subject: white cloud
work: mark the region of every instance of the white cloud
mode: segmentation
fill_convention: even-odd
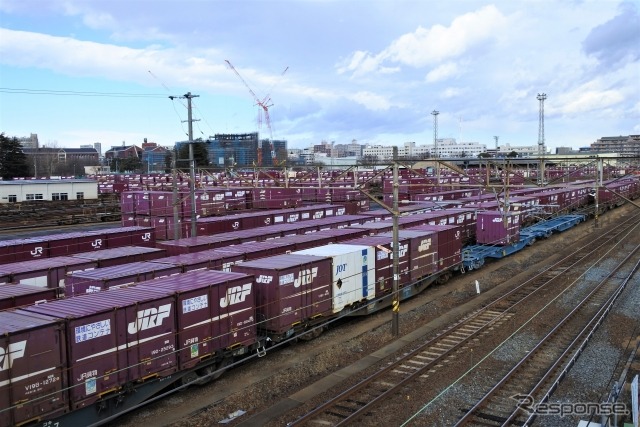
[[[440,98],[446,99],[458,97],[466,92],[466,89],[459,88],[455,87],[449,87],[444,90],[441,95]]]
[[[458,68],[456,64],[452,62],[448,62],[437,67],[429,72],[426,77],[427,82],[431,83],[447,79],[447,78],[456,76],[460,73]]]
[[[613,106],[624,100],[624,97],[620,91],[614,90],[606,90],[604,91],[591,91],[577,94],[575,99],[562,106],[559,111],[568,114],[572,114],[586,112],[605,108]]]
[[[414,32],[403,35],[394,41],[385,49],[377,54],[361,51],[357,51],[344,63],[348,64],[339,68],[340,72],[352,71],[355,76],[377,71],[385,60],[418,68],[437,63],[461,56],[473,48],[499,38],[508,23],[508,18],[504,15],[493,5],[488,5],[474,12],[467,13],[454,19],[449,27],[441,25],[435,25],[428,29],[419,26]]]
[[[603,112],[607,109],[616,107],[623,103],[625,96],[621,90],[604,87],[604,84],[600,80],[595,80],[579,86],[572,90],[564,93],[556,100],[550,102],[550,113],[557,113],[569,115],[573,115],[583,113],[597,111]]]
[[[370,92],[363,91],[357,93],[349,98],[354,101],[361,104],[371,110],[388,110],[391,106],[390,102],[385,98]]]

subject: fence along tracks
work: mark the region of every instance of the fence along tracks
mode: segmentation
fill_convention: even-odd
[[[457,358],[472,342],[476,342],[509,319],[514,316],[514,309],[525,302],[540,289],[554,288],[555,279],[574,270],[580,270],[587,258],[610,250],[637,222],[639,215],[620,224],[596,243],[592,242],[578,249],[483,308],[462,319],[434,337],[363,380],[290,423],[289,426],[304,425],[330,425],[335,426],[351,424],[365,414],[369,414],[379,403],[384,401],[415,380],[432,376],[444,365]],[[553,292],[559,294],[564,290],[557,286]]]
[[[639,250],[640,246],[636,246],[634,250],[621,262],[585,297],[519,362],[487,393],[457,422],[456,426],[483,424],[503,426],[510,425],[529,425],[536,417],[536,413],[521,410],[514,395],[528,396],[538,403],[547,401],[551,394],[582,351],[632,277],[637,281],[638,271],[640,264]],[[623,276],[617,276],[622,272]]]

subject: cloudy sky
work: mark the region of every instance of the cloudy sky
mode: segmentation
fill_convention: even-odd
[[[99,141],[105,146],[140,143],[144,138],[167,146],[188,137],[186,100],[168,98],[193,93],[193,138],[222,133],[260,132],[262,136],[288,140],[290,148],[302,148],[321,141],[352,142],[390,145],[413,141],[419,144],[432,143],[434,132],[433,110],[438,110],[438,136],[483,143],[492,148],[498,135],[500,144],[534,145],[538,142],[539,93],[545,93],[545,142],[550,149],[560,146],[585,147],[601,136],[640,134],[640,1],[601,0],[501,0],[495,1],[359,0],[0,0],[0,131],[11,137],[37,133],[41,143],[72,147]],[[266,99],[272,128],[268,126],[249,88],[260,101]],[[224,60],[231,62],[247,86],[233,71]]]

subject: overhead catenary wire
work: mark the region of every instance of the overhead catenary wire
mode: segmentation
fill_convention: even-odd
[[[102,92],[84,91],[62,90],[40,89],[12,88],[0,87],[0,92],[5,93],[10,93],[32,95],[68,96],[101,97],[112,97],[119,98],[123,97],[136,98],[165,98],[167,95],[150,93],[137,93],[115,92]]]

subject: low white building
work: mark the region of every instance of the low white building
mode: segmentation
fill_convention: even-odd
[[[24,180],[0,181],[0,203],[15,203],[33,201],[72,200],[98,199],[98,185],[97,181],[92,180],[72,179],[70,180]]]
[[[475,142],[458,142],[453,138],[436,139],[437,144],[436,146],[432,145],[430,147],[431,151],[434,155],[434,157],[443,158],[472,157],[476,157],[481,153],[486,151],[486,145]]]
[[[538,145],[522,146],[512,146],[508,143],[499,146],[496,151],[496,155],[503,156],[515,151],[520,156],[532,156],[534,157],[539,156],[539,149]],[[549,154],[549,152],[545,152],[544,154]]]
[[[427,158],[430,152],[430,147],[425,145],[416,145],[415,142],[405,142],[403,146],[398,147],[398,156],[400,159],[407,158]],[[393,159],[393,145],[366,145],[363,150],[362,155],[365,158],[370,158],[374,157],[382,161]]]

